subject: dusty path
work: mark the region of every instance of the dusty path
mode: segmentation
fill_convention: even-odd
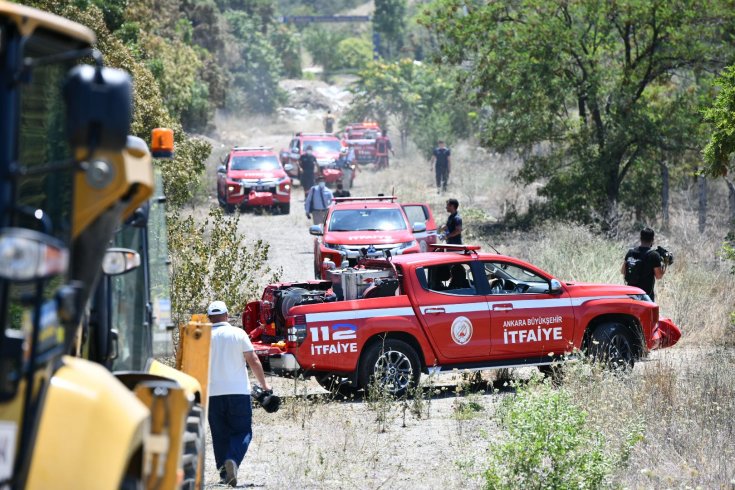
[[[255,437],[239,474],[242,485],[270,488],[376,488],[388,486],[402,488],[459,488],[478,484],[469,455],[482,453],[487,443],[479,428],[487,428],[486,418],[498,396],[477,396],[479,406],[485,407],[476,418],[473,412],[463,416],[466,420],[456,418],[459,397],[454,394],[433,398],[430,392],[409,404],[387,404],[372,406],[363,401],[347,402],[321,399],[325,392],[313,381],[297,382],[273,378],[272,382],[278,393],[284,395],[284,407],[276,414],[267,414],[258,408],[254,415]],[[241,215],[240,228],[245,244],[263,240],[271,245],[271,266],[282,269],[283,280],[311,278],[313,274],[313,237],[308,234],[309,221],[303,210],[303,189],[295,188],[290,215],[271,215],[248,212]],[[286,146],[295,131],[321,131],[322,112],[314,109],[287,109],[277,118],[252,119],[245,121],[221,118],[218,122],[219,131],[213,136],[214,151],[207,170],[210,203],[216,204],[215,177],[220,158],[234,144],[271,146],[277,151]],[[390,170],[376,172],[371,166],[363,167],[356,179],[352,195],[370,195],[395,192],[404,201],[430,201],[439,221],[443,221],[443,203],[447,196],[436,195],[428,162],[419,158],[400,157],[393,160]],[[290,91],[295,86],[336,97],[342,105],[345,94],[338,88],[317,82],[286,81]],[[207,455],[207,487],[216,487],[218,479],[210,440]],[[437,381],[446,389],[454,389],[458,377],[449,375]],[[457,463],[466,469],[458,473]]]

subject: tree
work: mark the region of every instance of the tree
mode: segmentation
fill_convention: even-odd
[[[676,110],[677,104],[696,105],[700,82],[707,79],[706,70],[714,70],[724,65],[732,50],[721,29],[732,22],[734,11],[728,1],[712,1],[705,9],[686,0],[658,1],[640,0],[559,2],[550,0],[520,0],[516,2],[492,2],[478,6],[459,0],[436,0],[423,14],[421,22],[438,36],[439,61],[460,65],[460,95],[485,115],[482,121],[482,143],[498,151],[515,150],[526,158],[518,179],[523,183],[545,182],[538,194],[547,199],[548,208],[553,214],[588,222],[597,219],[604,228],[615,225],[621,203],[629,209],[641,193],[637,192],[622,193],[633,174],[656,176],[645,169],[676,148],[697,147],[701,132],[688,130],[701,124],[697,115]],[[649,180],[651,193],[657,180]]]
[[[403,148],[405,147],[407,139],[418,126],[426,131],[416,141],[423,153],[430,155],[437,138],[449,138],[448,134],[434,134],[443,131],[452,131],[463,124],[467,114],[462,112],[464,105],[455,103],[451,96],[454,89],[452,77],[437,67],[407,59],[391,63],[380,61],[368,63],[364,70],[360,71],[358,80],[351,89],[354,95],[348,118],[358,120],[367,118],[377,120],[383,127],[387,127],[389,117],[393,117],[397,122]]]
[[[732,178],[727,175],[734,165],[732,157],[735,152],[735,64],[725,69],[717,80],[720,90],[712,106],[704,110],[704,118],[712,126],[712,133],[703,153],[705,162],[707,166],[706,170],[708,174],[718,177],[723,177],[726,182],[729,193],[729,214],[731,226],[735,226],[735,183]]]
[[[381,56],[387,59],[394,59],[399,52],[403,45],[403,37],[405,29],[406,0],[375,0],[375,11],[373,17],[373,31],[381,36],[380,48],[379,51]]]

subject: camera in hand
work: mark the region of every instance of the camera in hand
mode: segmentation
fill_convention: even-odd
[[[658,246],[656,250],[657,252],[660,256],[664,265],[664,266],[668,266],[674,263],[674,255],[670,252],[664,248],[660,246]]]
[[[257,384],[254,384],[252,390],[252,394],[254,399],[269,413],[275,413],[280,407],[280,398],[276,395],[274,395],[272,390],[265,390]]]

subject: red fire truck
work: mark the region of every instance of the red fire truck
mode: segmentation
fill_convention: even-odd
[[[253,339],[257,354],[268,372],[285,376],[314,376],[323,387],[342,392],[362,389],[375,381],[399,396],[418,383],[421,373],[530,366],[547,366],[581,349],[610,367],[628,368],[652,350],[674,345],[682,333],[670,319],[659,318],[659,307],[641,290],[632,286],[565,282],[526,262],[507,256],[480,252],[476,246],[439,245],[431,252],[361,260],[356,266],[329,271],[329,280],[282,283],[267,285],[261,300],[249,303],[243,315],[243,326]]]
[[[377,151],[376,140],[382,134],[381,129],[377,123],[371,122],[364,122],[362,123],[352,123],[346,126],[342,134],[343,140],[343,144],[353,147],[355,154],[355,161],[360,164],[364,164],[375,163],[377,158]]]

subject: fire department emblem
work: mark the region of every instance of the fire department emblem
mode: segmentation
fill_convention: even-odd
[[[459,316],[453,322],[451,328],[451,337],[454,342],[460,345],[466,345],[471,339],[473,331],[473,327],[471,321],[467,318],[463,316]]]

